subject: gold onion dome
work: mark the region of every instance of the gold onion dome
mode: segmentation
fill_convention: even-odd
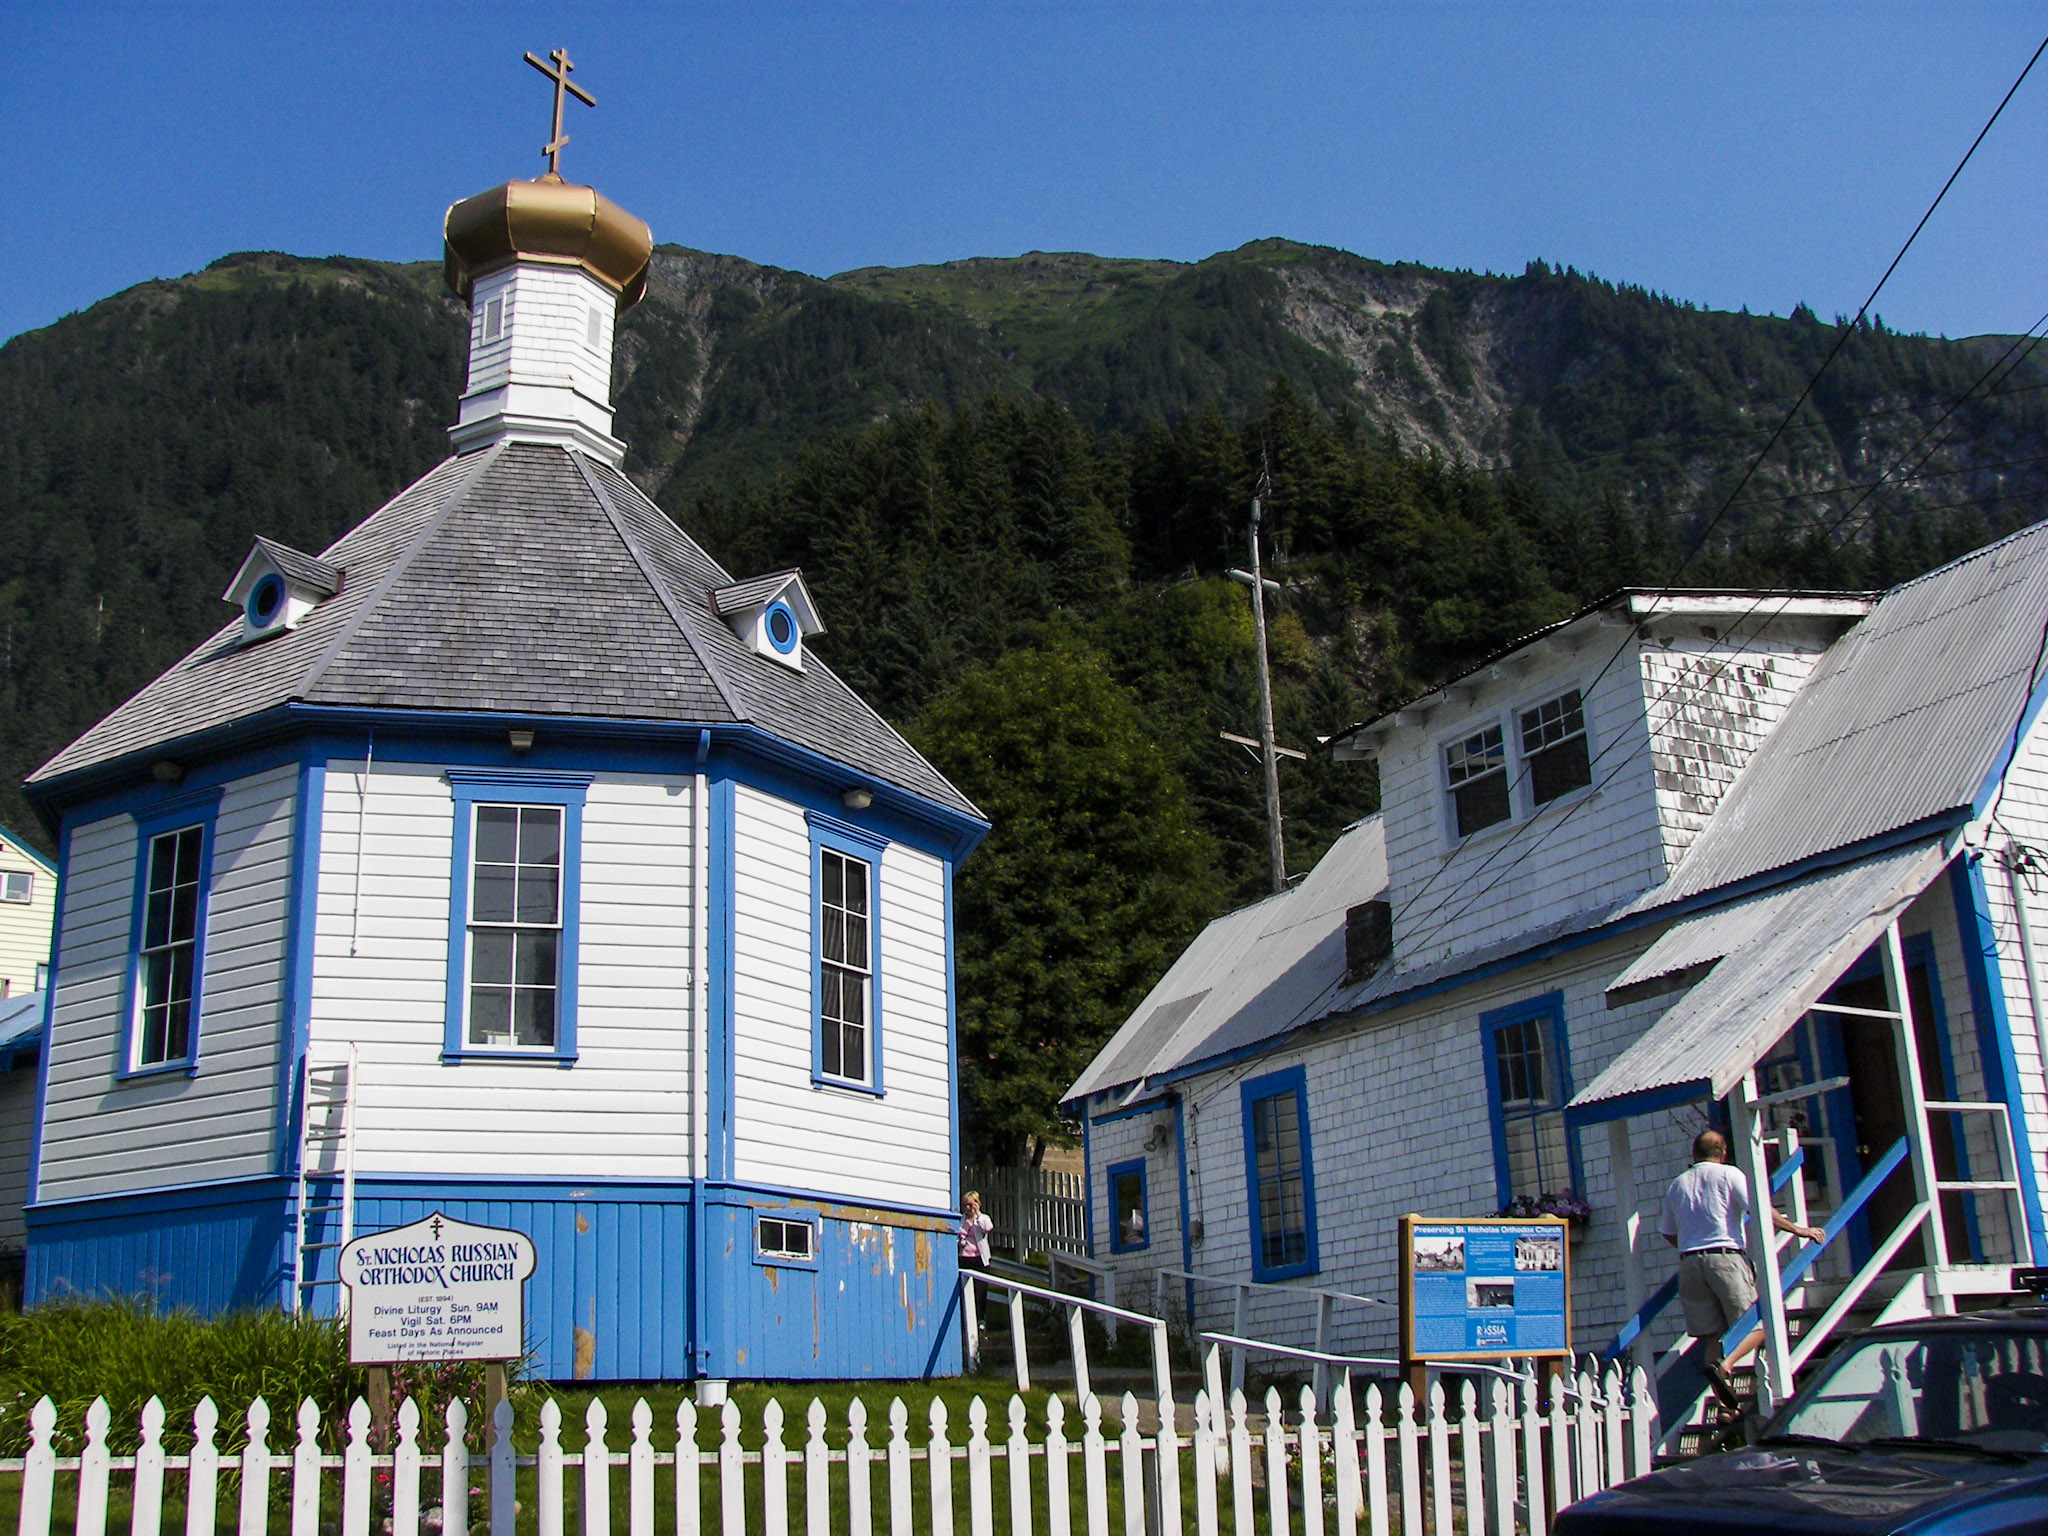
[[[649,226],[590,187],[567,182],[553,172],[533,180],[514,180],[450,206],[445,220],[444,275],[450,289],[468,304],[475,279],[519,259],[582,269],[617,293],[621,313],[643,297],[653,241]]]

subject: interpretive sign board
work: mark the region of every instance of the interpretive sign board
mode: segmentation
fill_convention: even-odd
[[[1570,1250],[1567,1220],[1559,1218],[1432,1220],[1411,1214],[1400,1220],[1402,1359],[1410,1363],[1570,1354]]]
[[[409,1361],[512,1360],[524,1354],[524,1283],[536,1266],[536,1247],[525,1233],[470,1224],[438,1212],[409,1225],[356,1238],[342,1248],[339,1275],[349,1294],[350,1353],[353,1365],[378,1365]]]

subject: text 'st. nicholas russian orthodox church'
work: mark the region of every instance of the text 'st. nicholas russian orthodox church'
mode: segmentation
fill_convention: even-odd
[[[958,1368],[952,1328],[957,1151],[951,974],[953,872],[988,829],[974,807],[808,649],[822,619],[796,570],[734,580],[621,473],[609,399],[614,324],[644,290],[652,237],[641,220],[552,172],[458,202],[446,216],[446,277],[471,310],[469,370],[449,458],[317,556],[259,539],[228,585],[229,623],[32,775],[28,793],[60,839],[63,900],[28,1213],[28,1300],[75,1293],[147,1294],[207,1312],[256,1303],[333,1312],[338,1242],[434,1211],[528,1232],[539,1247],[527,1325],[540,1373],[559,1378],[901,1376]]]

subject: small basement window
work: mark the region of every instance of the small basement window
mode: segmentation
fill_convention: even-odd
[[[1581,694],[1577,688],[1520,713],[1521,753],[1526,763],[1533,805],[1542,806],[1591,783],[1589,751]]]
[[[807,1264],[814,1263],[816,1258],[815,1227],[809,1220],[764,1216],[756,1219],[756,1253],[759,1258],[798,1262]]]
[[[1453,804],[1456,835],[1462,838],[1510,818],[1510,806],[1503,730],[1497,724],[1444,746],[1445,771]]]

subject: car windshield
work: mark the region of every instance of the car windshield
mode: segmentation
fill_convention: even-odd
[[[1770,1430],[1774,1434],[1807,1436],[1853,1445],[1882,1441],[1945,1441],[1990,1451],[2048,1455],[2048,1335],[2018,1331],[1930,1331],[1922,1336],[1890,1335],[1846,1343],[1821,1377],[1802,1390]]]

